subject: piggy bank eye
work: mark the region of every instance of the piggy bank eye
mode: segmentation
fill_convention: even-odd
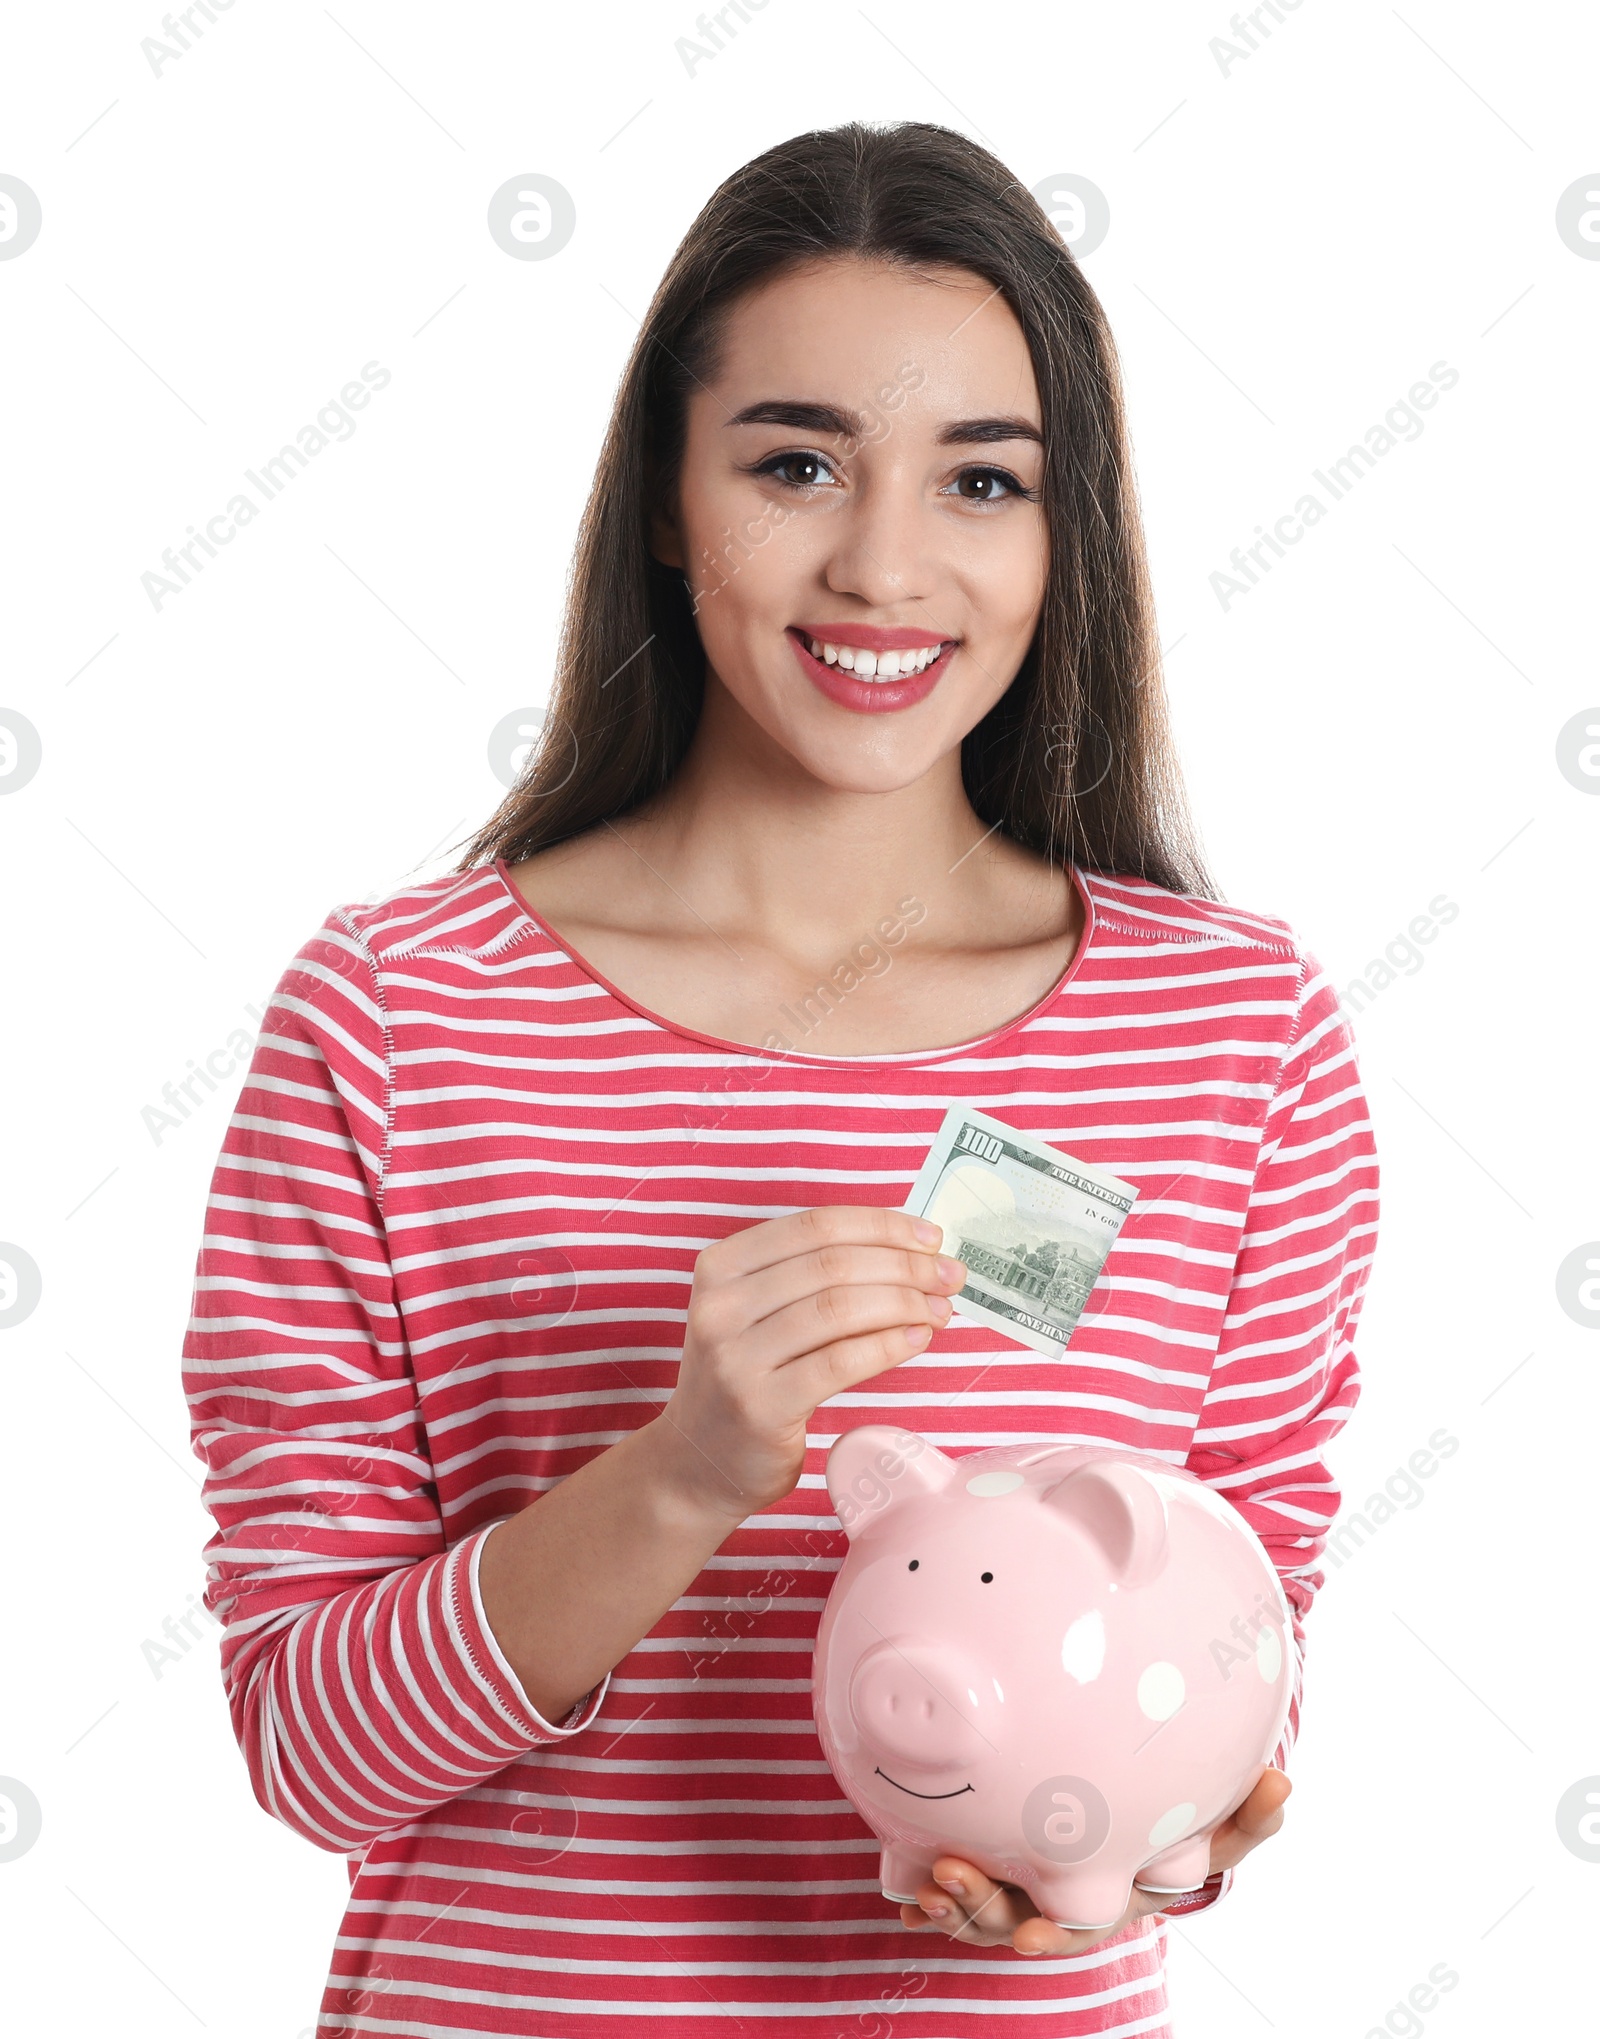
[[[986,1571],[981,1576],[982,1583],[991,1583],[994,1577],[993,1573]]]
[[[913,1559],[908,1563],[908,1570],[913,1571],[919,1569],[919,1560]]]

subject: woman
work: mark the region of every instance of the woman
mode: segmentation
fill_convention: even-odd
[[[959,1451],[1023,1438],[1115,1443],[1191,1467],[1245,1514],[1279,1567],[1299,1646],[1337,1493],[1322,1457],[1358,1394],[1352,1341],[1377,1223],[1377,1169],[1350,1036],[1326,976],[1285,922],[1219,904],[1188,834],[1167,735],[1114,353],[1098,302],[1036,203],[984,149],[933,125],[804,134],[742,168],[714,195],[672,261],[626,370],[583,525],[549,720],[523,777],[450,875],[329,916],[280,985],[218,1167],[186,1355],[196,1441],[218,1530],[207,1550],[234,1724],[262,1805],[318,1846],[348,1854],[352,1884],[319,2032],[685,2034],[718,2017],[766,2035],[1162,2032],[1164,1914],[1214,1903],[1241,1858],[1279,1826],[1300,1689],[1276,1761],[1216,1837],[1205,1889],[1175,1900],[1141,1892],[1106,1931],[1067,1933],[957,1859],[898,1909],[879,1892],[876,1843],[831,1779],[810,1721],[810,1645],[842,1541],[820,1474],[840,1430],[891,1420]],[[1063,1361],[951,1312],[965,1272],[901,1206],[946,1107],[969,1101],[1139,1191]]]

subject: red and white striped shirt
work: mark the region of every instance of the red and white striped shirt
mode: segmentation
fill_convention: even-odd
[[[185,1382],[215,1533],[205,1549],[232,1721],[260,1804],[320,1848],[348,1854],[352,1886],[322,2004],[320,2039],[351,2033],[640,2039],[729,2019],[762,2039],[1001,2039],[1168,2032],[1160,1916],[1072,1959],[1030,1958],[907,1933],[878,1888],[876,1839],[843,1798],[823,1759],[810,1714],[810,1650],[843,1540],[822,1482],[823,1458],[841,1429],[892,1421],[959,1452],[1023,1440],[1123,1445],[1191,1468],[1243,1511],[1279,1567],[1300,1643],[1338,1493],[1323,1456],[1359,1393],[1353,1337],[1376,1235],[1379,1173],[1351,1037],[1329,979],[1284,921],[1079,868],[1085,930],[1064,978],[1021,1018],[959,1047],[868,1057],[770,1051],[717,1040],[644,1010],[569,951],[495,864],[331,912],[278,985],[215,1171],[185,1351]],[[745,1522],[608,1680],[556,1726],[533,1710],[483,1618],[475,1567],[487,1531],[655,1414],[674,1385],[695,1256],[715,1238],[820,1203],[902,1204],[946,1107],[968,1101],[1139,1190],[1063,1360],[1043,1357],[958,1313],[922,1353],[818,1409],[798,1490]],[[1299,1728],[1299,1651],[1294,1703],[1279,1762]]]

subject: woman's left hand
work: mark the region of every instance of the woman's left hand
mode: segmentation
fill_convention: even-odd
[[[1110,1926],[1088,1930],[1067,1930],[1044,1918],[1023,1889],[993,1881],[956,1856],[944,1856],[934,1862],[932,1879],[918,1890],[918,1903],[900,1905],[902,1920],[910,1930],[936,1929],[965,1944],[979,1946],[1011,1945],[1019,1954],[1060,1956],[1081,1953],[1126,1930],[1134,1921],[1171,1903],[1173,1895],[1144,1892],[1134,1886],[1124,1915]],[[1293,1786],[1285,1773],[1268,1766],[1241,1805],[1216,1829],[1211,1841],[1210,1873],[1234,1867],[1255,1847],[1278,1831],[1283,1822],[1283,1806]]]

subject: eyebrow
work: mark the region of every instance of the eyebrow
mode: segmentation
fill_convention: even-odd
[[[728,427],[752,424],[780,425],[843,438],[861,438],[865,429],[865,419],[831,404],[793,400],[766,399],[748,405],[725,421]],[[1042,430],[1021,416],[992,416],[955,421],[942,428],[935,442],[941,445],[993,443],[1014,440],[1027,440],[1044,446]]]

